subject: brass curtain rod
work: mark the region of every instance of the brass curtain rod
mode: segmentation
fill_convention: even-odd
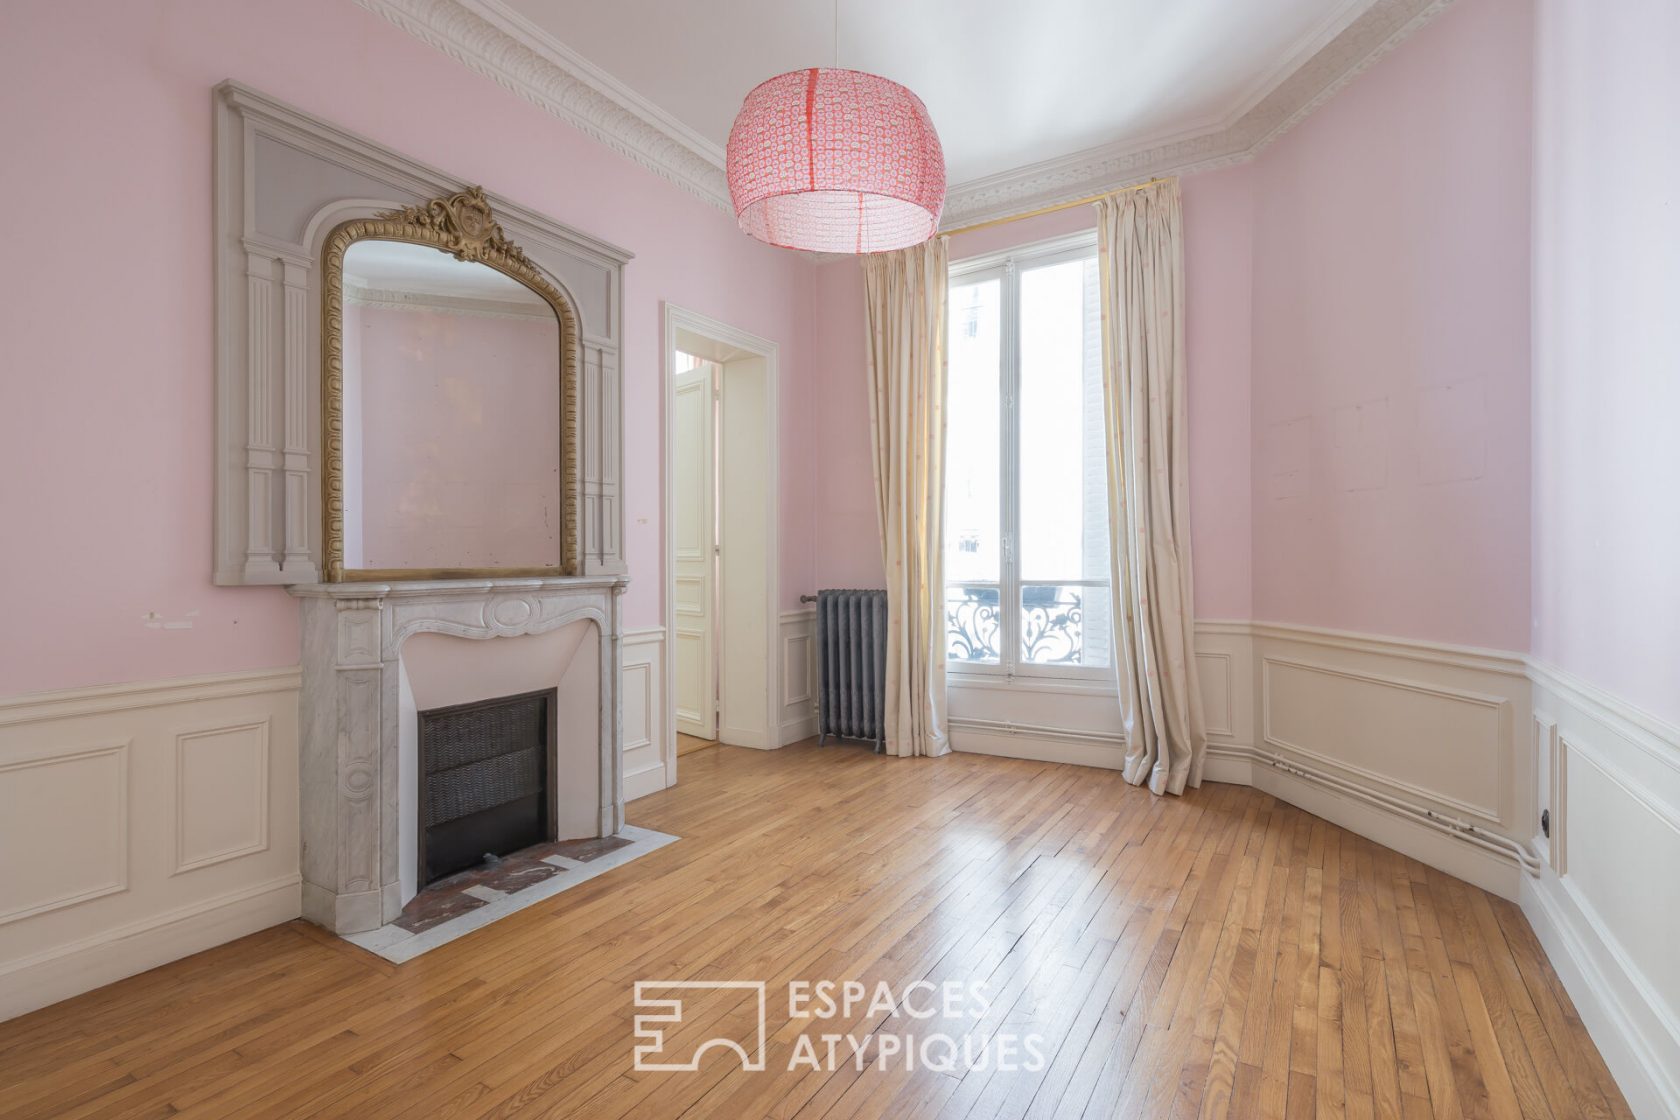
[[[953,237],[1093,203],[1103,198],[1129,191],[1142,189],[1171,180],[1165,177],[1157,177],[1144,182],[1061,203],[1046,206],[1018,214],[978,222],[941,233],[942,236]]]

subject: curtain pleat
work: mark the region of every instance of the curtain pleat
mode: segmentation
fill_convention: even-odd
[[[1177,179],[1103,198],[1097,202],[1110,521],[1115,537],[1111,551],[1116,661],[1128,743],[1123,773],[1131,784],[1146,784],[1153,792],[1177,794],[1200,784],[1207,749],[1193,644],[1192,570],[1189,516],[1181,205]]]
[[[943,607],[943,549],[947,253],[944,239],[937,237],[920,246],[864,258],[873,469],[887,589],[887,645],[884,707],[886,750],[895,755],[942,755],[949,750],[946,722],[946,678]]]

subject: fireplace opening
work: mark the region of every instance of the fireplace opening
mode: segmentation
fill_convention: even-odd
[[[419,883],[422,887],[481,863],[486,855],[501,856],[550,840],[551,764],[555,746],[557,690],[552,689],[421,711],[418,715],[420,778]]]

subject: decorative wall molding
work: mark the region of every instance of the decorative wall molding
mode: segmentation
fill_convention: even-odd
[[[356,0],[360,4],[471,69],[547,111],[603,145],[722,210],[730,208],[721,150],[559,43],[506,6],[491,0]]]
[[[1556,666],[1532,658],[1527,661],[1529,673],[1534,683],[1622,737],[1660,764],[1680,774],[1680,727],[1653,716],[1609,692]]]
[[[675,752],[674,728],[667,725],[665,702],[665,633],[662,627],[626,631],[622,643],[622,712],[625,799],[630,801],[664,789],[673,783]]]
[[[109,684],[47,693],[35,693],[0,699],[0,728],[47,720],[56,720],[274,693],[295,692],[301,683],[301,669],[295,665],[289,667],[187,677],[158,682]]]
[[[1523,680],[1527,674],[1527,660],[1523,655],[1485,648],[1375,635],[1312,626],[1261,622],[1197,621],[1197,633],[1246,633],[1258,638],[1268,638],[1348,652],[1363,653],[1421,662],[1427,664],[1496,674]]]
[[[778,744],[786,746],[818,734],[817,681],[819,665],[816,638],[816,610],[811,607],[780,611],[778,623],[778,642],[781,670],[781,711]]]
[[[949,228],[1053,204],[1167,174],[1185,174],[1249,160],[1447,8],[1452,0],[1353,0],[1354,16],[1340,10],[1327,25],[1312,29],[1283,64],[1240,98],[1229,113],[1175,134],[1103,145],[950,186],[942,224]],[[633,161],[721,209],[730,210],[722,151],[498,0],[357,0],[359,4]]]
[[[7,888],[0,905],[0,926],[128,890],[130,853],[128,768],[132,740],[117,743],[30,754],[8,760],[0,754],[0,850]],[[25,880],[20,865],[26,861],[39,870]],[[43,861],[42,852],[59,853]]]
[[[196,870],[267,850],[269,843],[269,720],[263,719],[242,724],[189,731],[176,735],[174,764],[175,874]],[[236,742],[244,747],[246,771],[241,777],[230,774],[227,766]],[[195,770],[210,770],[209,774],[194,774]]]
[[[1232,738],[1235,734],[1231,693],[1234,676],[1233,655],[1228,651],[1210,651],[1196,650],[1195,655],[1198,662],[1198,677],[1204,694],[1205,732],[1210,738]]]
[[[1274,701],[1274,669],[1286,669],[1403,692],[1456,704],[1466,705],[1492,713],[1495,724],[1490,739],[1480,742],[1467,741],[1457,746],[1479,748],[1500,759],[1498,786],[1502,789],[1509,781],[1510,702],[1507,698],[1461,688],[1433,685],[1385,673],[1367,672],[1284,657],[1262,655],[1259,659],[1261,676],[1259,717],[1262,743],[1321,765],[1337,767],[1373,785],[1386,785],[1413,798],[1432,801],[1499,826],[1505,822],[1500,808],[1481,804],[1423,784],[1399,780],[1286,738],[1274,729],[1272,720],[1278,706]]]
[[[1578,1011],[1636,1115],[1680,1120],[1680,965],[1672,950],[1673,930],[1680,926],[1680,891],[1673,890],[1669,869],[1680,864],[1680,730],[1559,668],[1532,658],[1536,767],[1547,779],[1538,799],[1550,812],[1550,860],[1538,878],[1524,884],[1521,904]]]
[[[0,700],[0,878],[7,886],[0,904],[0,1019],[16,1015],[299,915],[298,668],[288,668],[42,693]]]
[[[214,89],[214,207],[217,393],[213,580],[220,585],[305,584],[318,580],[323,548],[324,404],[321,351],[326,340],[322,259],[341,225],[459,195],[466,181],[229,80]],[[623,269],[632,254],[500,196],[482,196],[533,278],[562,295],[560,303],[576,312],[580,347],[567,347],[566,362],[580,364],[575,459],[580,477],[582,573],[623,574],[621,480],[622,474],[620,361]]]

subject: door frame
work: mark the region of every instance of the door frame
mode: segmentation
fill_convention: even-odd
[[[663,498],[661,587],[665,633],[662,700],[667,786],[677,783],[675,689],[676,631],[674,586],[675,566],[673,458],[671,454],[672,423],[675,407],[675,372],[678,332],[694,334],[742,358],[750,357],[762,360],[765,456],[765,632],[763,638],[767,674],[763,741],[740,744],[770,749],[780,746],[781,667],[778,644],[780,590],[779,551],[779,344],[667,301],[663,301],[661,448]]]
[[[717,437],[721,406],[720,394],[723,366],[708,359],[700,359],[699,367],[678,373],[673,363],[672,376],[672,425],[667,453],[676,453],[675,440],[684,434],[674,430],[675,407],[685,392],[684,379],[694,378],[697,389],[704,394],[703,430],[698,437],[705,453],[703,489],[701,498],[704,541],[702,562],[706,569],[703,581],[705,597],[703,622],[706,642],[701,676],[704,695],[696,716],[697,726],[693,732],[681,725],[681,696],[675,689],[676,676],[672,676],[672,718],[678,734],[691,734],[713,741],[719,739],[720,714],[719,641],[719,546],[718,474],[719,452]],[[673,649],[673,664],[679,663],[683,632],[674,622],[679,609],[672,604],[673,623],[668,632]],[[685,577],[677,559],[677,545],[673,539],[671,554],[672,575],[667,582],[673,601],[676,587]],[[668,531],[674,535],[676,507],[674,495],[670,504],[671,517],[666,523]],[[674,465],[668,473],[674,484]]]

